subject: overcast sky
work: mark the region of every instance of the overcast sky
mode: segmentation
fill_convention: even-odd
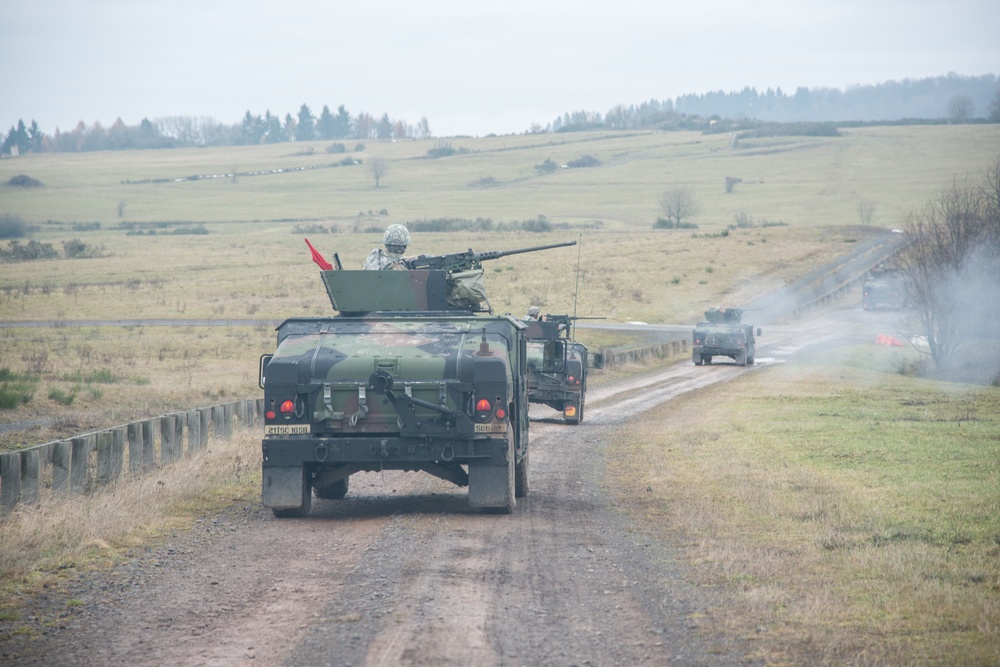
[[[0,0],[0,130],[33,118],[47,134],[73,129],[79,121],[109,126],[119,117],[128,125],[167,116],[209,117],[226,124],[238,123],[246,112],[296,115],[303,102],[318,116],[324,105],[415,123],[425,116],[435,136],[523,133],[533,122],[543,126],[564,112],[582,109],[604,113],[613,106],[717,90],[817,87],[836,88],[957,73],[966,76],[1000,73],[1000,3],[996,0],[726,0],[562,2],[511,0],[487,3],[470,0],[288,0],[264,3],[252,0]]]

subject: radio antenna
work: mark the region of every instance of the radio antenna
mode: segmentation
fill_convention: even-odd
[[[571,327],[571,333],[570,337],[572,342],[575,342],[575,324],[577,313],[577,307],[578,289],[580,274],[580,259],[582,248],[582,233],[579,234],[578,253],[578,258],[576,270],[576,283],[574,291],[573,325]]]

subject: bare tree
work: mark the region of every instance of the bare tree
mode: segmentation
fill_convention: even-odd
[[[389,167],[388,161],[385,158],[378,157],[370,159],[369,163],[369,169],[371,174],[375,181],[375,187],[379,189],[381,180],[388,171]]]
[[[926,338],[930,353],[939,369],[951,369],[955,361],[956,353],[963,344],[979,338],[994,337],[1000,322],[1000,180],[1000,158],[996,159],[981,185],[956,181],[922,209],[908,215],[906,229],[911,241],[901,254],[900,263],[910,282],[911,299],[921,331]]]
[[[858,205],[858,213],[861,223],[870,226],[875,209],[875,203],[870,201],[861,201]]]
[[[693,193],[691,189],[685,186],[674,186],[664,192],[658,199],[660,210],[664,217],[676,227],[680,227],[684,220],[697,214],[699,208]]]
[[[947,109],[948,115],[953,122],[960,123],[964,122],[973,116],[975,104],[971,97],[964,95],[956,95],[950,99]]]

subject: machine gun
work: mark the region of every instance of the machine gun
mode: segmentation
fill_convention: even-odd
[[[605,317],[589,316],[578,316],[565,314],[561,315],[545,314],[545,322],[552,322],[557,324],[559,335],[568,338],[572,338],[571,329],[573,322],[580,320],[591,320],[608,319]]]
[[[449,273],[476,269],[480,269],[482,261],[492,260],[511,255],[544,250],[554,248],[576,245],[577,241],[503,251],[489,251],[478,253],[470,249],[468,251],[436,256],[421,255],[407,259],[405,262],[408,269],[422,269],[445,270]]]

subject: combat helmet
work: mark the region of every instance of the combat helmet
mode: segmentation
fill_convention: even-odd
[[[404,225],[398,224],[392,224],[386,228],[383,238],[383,244],[389,253],[402,254],[406,249],[410,240],[410,232]]]

